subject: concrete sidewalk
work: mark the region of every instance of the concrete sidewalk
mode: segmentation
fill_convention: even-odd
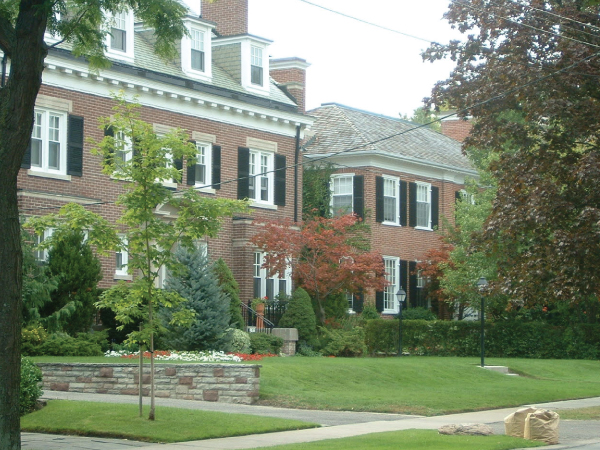
[[[388,414],[302,410],[242,405],[157,399],[157,406],[165,406],[287,418],[316,422],[325,425],[321,428],[216,439],[184,442],[173,444],[151,444],[120,440],[43,435],[31,433],[23,433],[23,449],[34,450],[72,449],[113,450],[144,446],[144,450],[224,450],[245,449],[349,437],[372,433],[413,429],[436,429],[445,424],[470,423],[481,423],[490,424],[497,434],[504,434],[503,418],[519,408],[512,408],[430,417],[422,417]],[[600,450],[600,421],[560,421],[561,444],[543,448],[552,449],[573,449]],[[47,392],[43,397],[50,399],[54,398],[121,403],[137,403],[137,397],[80,394],[60,392]],[[545,409],[567,409],[600,406],[600,397],[586,399],[574,400],[533,405]]]

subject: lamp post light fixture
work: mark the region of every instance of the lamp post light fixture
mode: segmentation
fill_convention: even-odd
[[[404,289],[403,289],[401,285],[396,294],[398,300],[399,308],[399,312],[398,316],[399,322],[399,348],[397,356],[400,357],[402,356],[402,314],[403,304],[405,300],[407,295]]]
[[[484,277],[480,277],[476,284],[478,289],[480,293],[481,303],[480,315],[481,327],[481,368],[485,367],[484,361],[485,353],[484,327],[485,323],[485,298],[484,294],[488,287],[488,280]]]

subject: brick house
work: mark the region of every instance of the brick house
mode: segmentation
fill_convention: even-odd
[[[100,157],[92,155],[86,138],[102,139],[104,131],[99,128],[98,117],[111,116],[111,92],[123,90],[127,97],[137,96],[141,106],[141,119],[153,124],[156,133],[163,133],[175,126],[185,129],[198,148],[198,163],[190,168],[184,162],[182,183],[170,187],[179,190],[193,187],[209,198],[251,199],[251,213],[225,221],[219,236],[205,242],[210,259],[223,258],[232,270],[240,286],[242,300],[291,290],[291,280],[268,279],[260,266],[262,256],[246,244],[254,231],[253,219],[289,218],[299,220],[302,172],[289,168],[299,156],[299,141],[313,120],[304,113],[304,74],[307,64],[298,57],[269,62],[269,40],[248,34],[248,0],[222,0],[212,3],[197,0],[196,5],[191,2],[185,24],[190,34],[178,42],[179,57],[169,62],[160,61],[152,52],[153,31],[137,21],[130,10],[115,16],[106,44],[111,67],[96,73],[90,70],[85,60],[73,56],[65,44],[50,49],[43,76],[43,84],[36,103],[34,128],[30,146],[18,177],[19,208],[23,216],[48,214],[69,202],[76,202],[114,222],[122,212],[114,203],[122,189],[121,183],[102,174]],[[118,280],[131,278],[126,269],[127,253],[121,252],[101,259],[103,274],[102,287],[111,286]],[[52,36],[46,36],[48,43],[56,41]]]
[[[476,172],[461,152],[461,144],[455,140],[417,124],[336,104],[326,104],[307,112],[316,119],[311,131],[313,135],[303,146],[305,161],[316,160],[326,156],[337,168],[331,180],[331,206],[333,214],[356,213],[370,225],[370,248],[383,254],[389,285],[384,292],[377,292],[374,299],[363,299],[370,302],[374,300],[378,310],[384,314],[398,314],[397,291],[401,285],[407,293],[406,307],[430,307],[423,293],[424,282],[415,271],[416,263],[423,259],[427,251],[440,245],[437,229],[443,226],[442,216],[453,223],[454,205],[467,177],[477,177]],[[349,294],[349,307],[358,312],[362,310],[364,300]]]

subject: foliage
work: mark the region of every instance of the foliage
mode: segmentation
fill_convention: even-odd
[[[33,345],[32,341],[23,347],[23,354],[27,356],[101,356],[108,347],[107,336],[107,332],[79,333],[74,337],[62,332],[50,334],[45,340],[38,345]]]
[[[319,164],[312,164],[304,165],[303,173],[302,198],[303,217],[305,221],[315,217],[320,217],[331,218],[331,205],[330,207],[331,193],[330,184],[331,176],[335,173],[336,169],[334,165],[328,162],[324,162]]]
[[[93,304],[97,301],[98,295],[96,289],[97,284],[102,278],[102,272],[100,262],[94,255],[82,231],[72,230],[58,231],[52,236],[52,246],[48,253],[48,264],[47,269],[50,278],[55,277],[58,281],[58,286],[51,294],[51,302],[46,303],[40,310],[41,318],[47,325],[49,331],[61,330],[73,335],[78,332],[84,332],[90,330],[96,310]],[[67,310],[68,314],[57,314],[57,312]]]
[[[352,214],[328,219],[318,217],[304,223],[300,230],[289,221],[273,221],[264,223],[261,231],[252,238],[252,243],[267,253],[264,266],[268,269],[270,275],[285,273],[286,268],[291,264],[296,284],[306,290],[317,306],[315,311],[321,324],[325,323],[326,315],[325,306],[328,296],[338,293],[366,291],[370,289],[381,290],[385,284],[383,259],[379,253],[366,251],[356,247],[354,243],[364,237],[357,227],[363,222]]]
[[[237,353],[247,354],[251,352],[251,342],[249,334],[246,332],[236,328],[227,330],[231,335],[229,341],[230,351]]]
[[[282,338],[265,333],[250,333],[249,335],[251,343],[251,350],[252,354],[273,354],[277,355],[279,354],[284,343]]]
[[[363,327],[355,327],[351,330],[337,329],[332,329],[322,328],[321,330],[325,336],[327,343],[321,352],[326,356],[357,357],[366,355],[365,334]]]
[[[239,286],[233,275],[231,270],[222,258],[220,258],[213,264],[213,270],[218,279],[219,285],[222,291],[229,296],[230,304],[230,326],[242,330],[244,329],[245,325],[241,310],[241,302],[239,296]]]
[[[497,286],[518,306],[558,302],[576,303],[600,293],[600,269],[598,229],[600,218],[599,148],[600,122],[596,105],[600,89],[595,80],[599,67],[596,48],[600,39],[594,31],[600,24],[600,8],[597,2],[560,2],[549,0],[539,1],[534,9],[529,3],[506,2],[495,4],[480,0],[474,2],[453,1],[446,16],[449,22],[468,37],[462,41],[453,41],[446,45],[432,45],[423,56],[431,61],[450,57],[457,64],[449,79],[436,83],[431,100],[435,104],[448,104],[459,110],[462,117],[472,116],[474,126],[465,146],[489,150],[497,155],[490,168],[498,184],[498,190],[489,219],[485,223],[485,252],[502,255]]]
[[[98,311],[103,327],[103,329],[107,331],[108,335],[108,339],[112,347],[124,345],[128,348],[132,345],[137,346],[137,343],[130,344],[124,343],[127,339],[127,337],[132,331],[139,330],[140,321],[134,321],[125,325],[120,324],[116,319],[115,313],[111,309],[103,308]]]
[[[25,358],[21,358],[21,371],[20,394],[20,416],[24,415],[34,410],[38,399],[40,398],[43,393],[41,388],[42,376],[42,371],[31,359]]]
[[[403,319],[408,320],[436,320],[436,315],[431,311],[425,308],[419,307],[411,308],[403,310]]]
[[[316,317],[311,304],[311,300],[309,295],[303,288],[297,288],[294,292],[286,310],[279,322],[278,327],[283,328],[297,328],[299,341],[304,341],[309,345],[313,345],[317,334],[316,323]]]
[[[42,325],[38,323],[33,323],[21,329],[21,334],[22,342],[21,351],[22,355],[34,355],[38,354],[37,348],[43,344],[48,338],[48,334]]]
[[[437,117],[435,112],[431,109],[426,107],[420,106],[413,111],[413,114],[410,118],[406,115],[402,116],[402,119],[418,124],[427,125],[427,127],[437,132],[441,132],[441,125],[439,121],[436,121]]]
[[[190,309],[194,311],[194,318],[192,323],[181,326],[177,325],[169,325],[175,315],[179,313],[179,307],[162,309],[161,313],[168,331],[163,340],[166,348],[177,350],[197,351],[202,350],[223,350],[226,346],[225,337],[229,336],[226,332],[230,322],[229,309],[229,298],[220,288],[217,277],[209,261],[208,257],[202,249],[191,249],[179,248],[175,253],[178,262],[182,265],[182,269],[173,274],[168,275],[165,287],[178,293],[186,301],[181,307]]]
[[[378,319],[368,320],[365,327],[365,343],[369,354],[373,355],[378,354],[390,355],[398,353],[399,335],[399,325],[397,320]]]
[[[373,319],[379,319],[380,315],[375,306],[371,304],[364,306],[362,313],[360,314],[360,318],[365,321]]]

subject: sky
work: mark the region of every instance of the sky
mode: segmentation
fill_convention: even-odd
[[[436,81],[446,79],[454,65],[449,61],[423,62],[421,52],[428,47],[428,42],[381,29],[328,11],[299,0],[249,0],[249,33],[274,41],[269,50],[269,55],[274,58],[295,57],[303,58],[312,65],[307,69],[307,110],[332,102],[393,117],[404,114],[410,117],[415,109],[422,105],[423,98],[429,96]],[[309,0],[313,3],[389,28],[430,41],[444,43],[461,37],[442,17],[448,6],[450,0]]]

